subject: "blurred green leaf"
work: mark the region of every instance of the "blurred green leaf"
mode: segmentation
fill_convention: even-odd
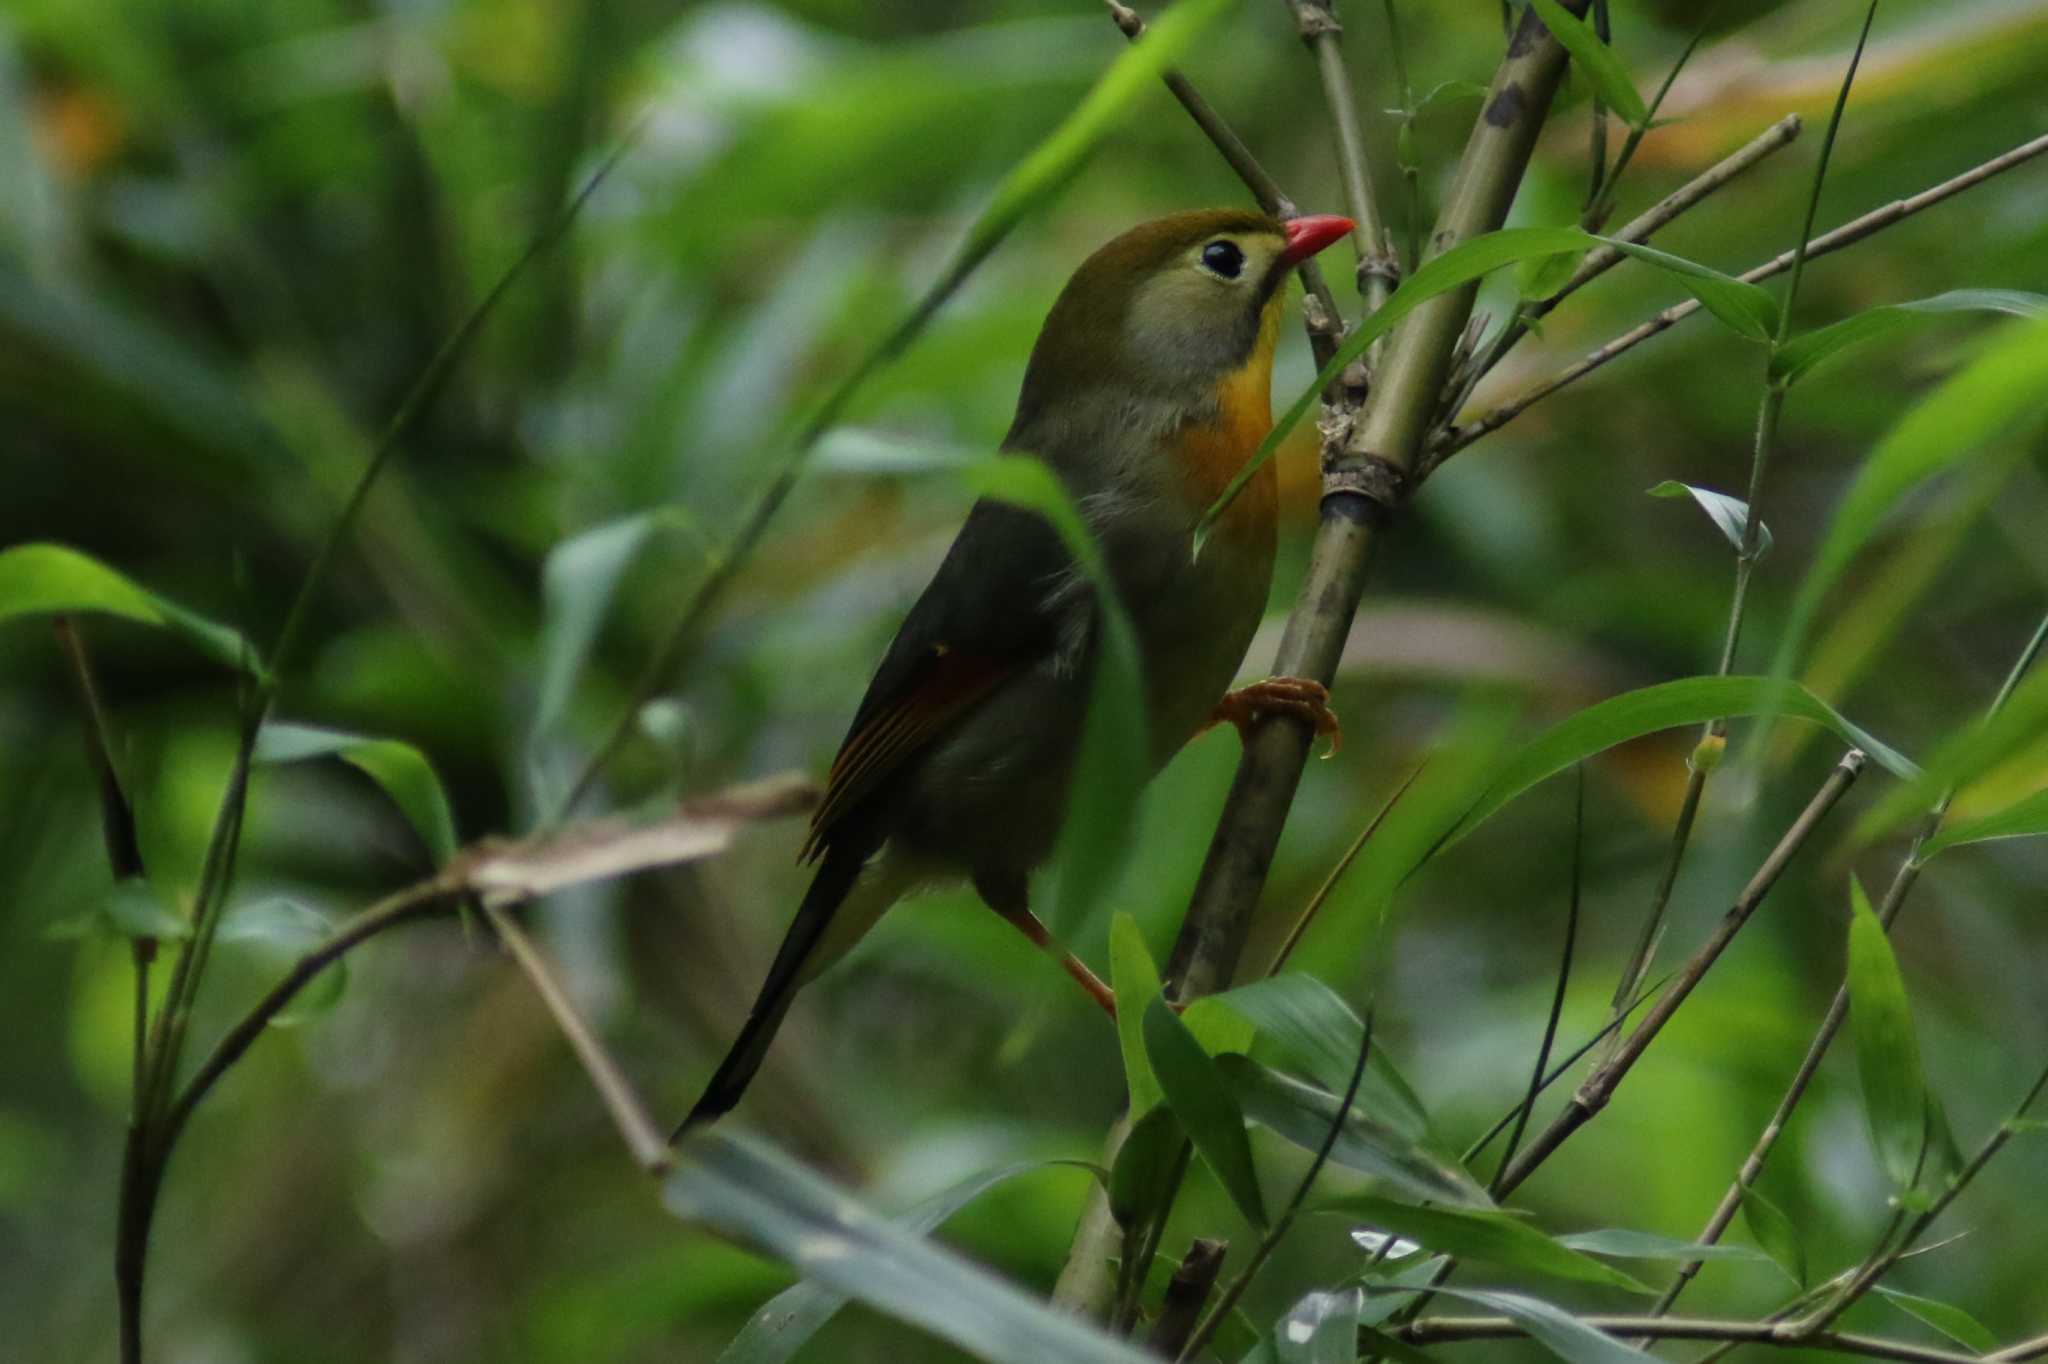
[[[1607,106],[1633,127],[1641,127],[1648,119],[1648,111],[1619,58],[1591,27],[1553,0],[1530,0],[1531,5],[1546,26],[1570,55],[1578,70],[1593,86]]]
[[[1858,879],[1852,876],[1848,969],[1850,1016],[1866,1117],[1880,1161],[1897,1192],[1904,1193],[1915,1186],[1928,1131],[1928,1111],[1918,1045],[1904,983],[1883,925],[1879,922]]]
[[[2048,669],[2031,673],[2015,688],[1996,716],[1971,718],[1936,745],[1924,769],[1914,779],[1890,791],[1868,809],[1851,830],[1851,844],[1865,845],[1932,809],[1948,792],[1959,791],[1990,771],[2048,731]]]
[[[1784,383],[1792,383],[1855,346],[1923,323],[1944,314],[1969,311],[2001,313],[2029,318],[2048,315],[2048,296],[2020,291],[1995,289],[1958,289],[1915,301],[1875,306],[1836,323],[1795,336],[1773,350],[1771,374]]]
[[[1502,1292],[1440,1287],[1437,1292],[1489,1308],[1516,1321],[1533,1339],[1570,1364],[1648,1364],[1658,1358],[1601,1332],[1554,1305],[1525,1295]]]
[[[1664,480],[1648,490],[1651,496],[1664,498],[1691,497],[1722,532],[1732,546],[1739,552],[1743,549],[1750,509],[1744,500],[1712,490],[1672,480]],[[1766,523],[1758,522],[1756,558],[1761,559],[1773,546],[1773,538]]]
[[[1415,309],[1432,298],[1470,284],[1494,270],[1525,260],[1585,250],[1598,240],[1575,228],[1528,227],[1503,229],[1464,241],[1422,264],[1405,279],[1383,305],[1350,331],[1315,379],[1283,413],[1249,461],[1202,516],[1196,527],[1195,545],[1198,555],[1210,526],[1319,400],[1322,392],[1365,350]]]
[[[1132,916],[1120,911],[1112,920],[1110,939],[1111,980],[1117,1003],[1116,1026],[1127,1079],[1130,1114],[1145,1114],[1163,1098],[1145,1050],[1143,1019],[1152,1002],[1161,996],[1161,981],[1141,932]]]
[[[1145,1048],[1163,1093],[1194,1145],[1247,1221],[1262,1230],[1269,1225],[1251,1156],[1244,1116],[1217,1066],[1163,999],[1155,999],[1146,1009],[1143,1021]]]
[[[1804,1246],[1793,1223],[1777,1205],[1753,1187],[1744,1187],[1741,1208],[1745,1224],[1760,1247],[1799,1287],[1804,1288],[1808,1281],[1808,1267]]]
[[[115,570],[78,551],[57,544],[33,543],[0,550],[0,624],[31,616],[62,614],[103,614],[167,630],[197,647],[203,654],[230,667],[262,674],[255,648],[237,631],[206,619],[142,588]]]
[[[1352,1288],[1332,1291],[1312,1291],[1297,1301],[1275,1326],[1272,1339],[1279,1364],[1352,1364],[1358,1357],[1362,1290]]]
[[[1375,1177],[1408,1197],[1471,1207],[1489,1207],[1492,1201],[1463,1167],[1407,1138],[1353,1106],[1345,1119],[1329,1158],[1336,1165]],[[1312,1151],[1321,1147],[1338,1115],[1342,1096],[1285,1076],[1244,1056],[1218,1057],[1216,1064],[1244,1115],[1296,1145]]]
[[[1150,726],[1145,712],[1142,673],[1135,632],[1114,588],[1099,548],[1057,476],[1039,459],[1009,454],[976,463],[962,470],[962,477],[977,493],[1033,510],[1046,518],[1094,587],[1098,621],[1095,670],[1067,814],[1053,853],[1050,881],[1054,891],[1051,924],[1056,934],[1069,937],[1084,923],[1114,881],[1129,855],[1138,795],[1151,772]]]
[[[1941,852],[1953,847],[1986,841],[2048,834],[2048,789],[2023,798],[1992,814],[1946,827],[1923,844],[1918,855],[1922,863]]]
[[[1164,1103],[1147,1110],[1131,1127],[1112,1167],[1109,1182],[1109,1207],[1116,1222],[1128,1235],[1147,1225],[1163,1211],[1178,1183],[1174,1177],[1188,1138],[1173,1110]]]
[[[332,933],[328,918],[310,906],[284,897],[271,897],[230,907],[222,917],[217,939],[223,943],[252,945],[265,950],[274,961],[289,961],[320,945]],[[286,1027],[300,1025],[330,1011],[347,990],[347,961],[337,958],[301,990],[288,1007],[270,1018],[271,1026]]]
[[[127,877],[117,882],[110,888],[105,905],[105,921],[119,934],[126,937],[171,940],[181,940],[190,936],[190,922],[144,877]]]
[[[772,1149],[713,1129],[688,1135],[677,1147],[677,1168],[663,1181],[663,1204],[673,1215],[709,1226],[785,1260],[807,1278],[925,1330],[981,1358],[1003,1364],[1039,1364],[1051,1358],[1089,1364],[1146,1364],[1150,1357],[865,1208],[849,1194]]]
[[[457,844],[449,801],[429,761],[416,747],[398,740],[372,737],[309,725],[275,721],[264,724],[256,745],[255,760],[260,763],[286,763],[330,755],[356,767],[377,783],[414,828],[437,866],[453,856]]]
[[[1629,1229],[1605,1229],[1557,1235],[1553,1239],[1559,1243],[1582,1252],[1621,1258],[1677,1261],[1732,1260],[1760,1261],[1769,1258],[1758,1251],[1745,1246],[1692,1242]]]
[[[782,1364],[792,1358],[851,1298],[822,1282],[806,1280],[786,1289],[764,1304],[720,1354],[716,1364]],[[1077,1164],[1061,1160],[1040,1160],[1018,1163],[967,1177],[891,1220],[892,1226],[911,1236],[924,1237],[986,1191],[1017,1177],[1055,1166]]]
[[[1494,1209],[1449,1207],[1420,1207],[1373,1195],[1353,1194],[1315,1204],[1314,1211],[1362,1218],[1374,1229],[1411,1240],[1433,1251],[1544,1275],[1645,1293],[1651,1290],[1633,1277],[1559,1242],[1524,1220]]]
[[[2013,323],[1994,334],[1973,360],[1908,410],[1863,462],[1839,504],[1795,598],[1770,674],[1788,676],[1821,605],[1861,549],[1873,538],[1894,508],[1910,493],[1932,477],[1977,458],[2008,435],[2014,437],[1999,455],[2014,460],[2024,453],[2023,434],[2048,420],[2048,409],[2038,398],[2048,387],[2048,320]]]
[[[1332,1093],[1342,1093],[1349,1085],[1364,1035],[1363,1023],[1340,996],[1319,978],[1302,972],[1289,972],[1237,987],[1203,1000],[1236,1012],[1283,1051],[1306,1074]],[[1429,1118],[1414,1091],[1387,1056],[1384,1047],[1374,1045],[1355,1105],[1410,1140],[1437,1146]]]
[[[1763,288],[1685,258],[1647,246],[1610,237],[1596,239],[1642,262],[1661,268],[1692,294],[1708,312],[1745,339],[1767,344],[1771,342],[1781,319],[1777,300]]]
[[[1991,1354],[1999,1348],[1998,1338],[1965,1310],[1947,1303],[1875,1284],[1874,1291],[1897,1307],[1953,1341],[1978,1354]]]
[[[1554,725],[1513,755],[1448,836],[1447,843],[1461,840],[1510,801],[1539,782],[1609,748],[1665,729],[1705,723],[1714,719],[1777,713],[1821,724],[1895,774],[1912,779],[1920,772],[1911,762],[1852,723],[1799,684],[1762,677],[1709,677],[1701,676],[1652,685],[1599,702]]]
[[[663,512],[647,512],[623,518],[578,534],[557,544],[547,555],[542,568],[544,616],[540,642],[541,672],[532,732],[537,737],[550,732],[566,707],[573,687],[606,616],[621,577],[643,549],[650,535],[664,524]]]

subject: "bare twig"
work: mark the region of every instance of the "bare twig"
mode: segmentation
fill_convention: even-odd
[[[1789,1333],[1784,1323],[1632,1316],[1585,1315],[1577,1318],[1581,1323],[1614,1336],[1637,1335],[1655,1339],[1715,1341],[1786,1348],[1825,1349],[1871,1358],[1906,1361],[1910,1364],[1977,1364],[1978,1356],[1879,1337],[1824,1331],[1801,1337]],[[1508,1317],[1439,1317],[1424,1317],[1388,1332],[1417,1345],[1527,1336],[1526,1327]]]
[[[532,984],[560,1028],[606,1106],[635,1161],[650,1174],[660,1174],[670,1166],[670,1150],[624,1074],[556,980],[542,955],[507,910],[486,901],[482,907],[500,938]]]
[[[1335,0],[1288,0],[1302,37],[1316,61],[1330,114],[1346,207],[1354,222],[1353,242],[1357,257],[1357,285],[1369,311],[1381,308],[1398,282],[1400,271],[1376,202],[1350,74],[1342,52],[1342,25],[1336,13]]]
[[[1308,902],[1275,953],[1264,974],[1270,976],[1279,974],[1327,898],[1366,844],[1426,767],[1426,760],[1415,767],[1387,799],[1340,857]]]
[[[1533,405],[1641,343],[1699,311],[1701,304],[1689,298],[1595,349],[1579,361],[1473,421],[1448,428],[1434,441],[1433,452],[1436,463],[1510,422]],[[2048,135],[2042,135],[1920,193],[1891,202],[1805,244],[1805,259],[1811,260],[1845,248],[2016,166],[2048,153]],[[1771,278],[1790,269],[1796,253],[1788,251],[1743,273],[1740,278],[1751,283]]]
[[[1509,1194],[1581,1127],[1608,1104],[1617,1086],[1771,890],[1785,868],[1859,775],[1867,760],[1863,752],[1852,749],[1842,758],[1739,895],[1712,936],[1698,950],[1612,1057],[1592,1072],[1566,1106],[1498,1180],[1499,1197]]]

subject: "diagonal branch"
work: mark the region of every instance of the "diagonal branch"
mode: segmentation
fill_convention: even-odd
[[[1713,1341],[1797,1349],[1823,1349],[1870,1358],[1905,1361],[1909,1364],[1975,1364],[1978,1356],[1880,1337],[1827,1331],[1800,1336],[1790,1331],[1785,1323],[1633,1316],[1586,1315],[1576,1318],[1581,1324],[1614,1336],[1631,1335],[1654,1339]],[[1509,1317],[1443,1317],[1425,1317],[1397,1328],[1391,1328],[1389,1333],[1416,1345],[1527,1337],[1528,1327]],[[2018,1358],[2023,1356],[1993,1355],[1991,1359]]]

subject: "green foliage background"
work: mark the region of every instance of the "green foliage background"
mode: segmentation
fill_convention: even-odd
[[[437,346],[642,107],[649,127],[566,241],[519,284],[398,455],[323,593],[282,716],[410,741],[436,766],[462,839],[530,827],[602,730],[767,470],[772,440],[938,275],[997,178],[1059,121],[1122,43],[1091,2],[665,5],[507,0],[382,8],[325,0],[11,0],[0,21],[0,541],[59,540],[266,642],[389,413]],[[708,1360],[788,1271],[676,1224],[636,1176],[567,1050],[510,964],[450,919],[360,951],[333,1008],[265,1039],[200,1113],[174,1163],[154,1245],[150,1335],[164,1360]],[[1347,742],[1305,781],[1248,960],[1261,961],[1352,836],[1434,741],[1506,706],[1524,732],[1623,689],[1712,669],[1732,570],[1728,545],[1692,504],[1643,496],[1666,477],[1740,493],[1762,365],[1754,348],[1696,321],[1567,390],[1449,464],[1382,549],[1336,698]],[[1163,90],[1154,92],[1066,192],[1028,218],[856,407],[747,565],[697,662],[616,767],[616,806],[787,768],[823,771],[873,663],[967,506],[961,483],[877,471],[875,452],[994,447],[1039,318],[1080,257],[1134,220],[1243,193]],[[892,1208],[1008,1160],[1095,1154],[1124,1084],[1114,1030],[997,919],[951,893],[907,906],[802,1001],[740,1119]],[[0,1316],[25,1358],[106,1357],[112,1341],[111,1225],[130,1057],[126,946],[49,935],[107,894],[94,790],[65,673],[46,629],[15,623],[0,646]],[[1843,968],[1849,865],[1881,884],[1898,848],[1848,851],[1841,823],[1806,854],[1614,1103],[1522,1196],[1549,1228],[1695,1232],[1777,1097]],[[1522,798],[1409,885],[1385,923],[1340,890],[1294,960],[1357,1001],[1377,987],[1379,1038],[1459,1147],[1520,1093],[1548,1001],[1569,882],[1570,787],[1555,781]],[[2048,485],[2034,457],[1977,461],[1913,499],[1830,599],[1801,670],[1818,693],[1916,757],[1981,711],[2048,597]],[[660,1114],[680,1113],[733,1032],[800,889],[794,824],[753,832],[726,859],[546,905],[542,937]],[[1731,272],[1789,247],[1855,15],[1835,4],[1728,5],[1621,191],[1622,219],[1790,111],[1810,133],[1656,241]],[[1960,171],[2048,125],[2048,15],[2023,3],[1888,3],[1836,149],[1823,227]],[[1898,939],[1930,1079],[1971,1147],[2040,1065],[2044,851],[2024,840],[1956,851],[1929,869]],[[1759,570],[1740,670],[1761,671],[1830,508],[1873,441],[1967,353],[1984,324],[1962,317],[1862,351],[1795,390],[1762,509],[1777,543]],[[234,679],[166,634],[88,621],[154,881],[187,895],[233,746]],[[234,899],[346,911],[427,869],[425,848],[364,774],[334,762],[262,772]],[[1800,325],[1955,287],[2048,288],[2047,167],[2032,165],[1810,268]],[[1690,734],[1623,748],[1588,769],[1585,920],[1564,1037],[1597,1026],[1663,855]],[[1306,209],[1339,209],[1325,114],[1282,6],[1244,4],[1186,68]],[[2041,1328],[2038,1217],[2048,1153],[2019,1140],[1951,1215],[1971,1236],[1902,1268],[1897,1284],[1966,1306],[2003,1338]],[[1858,1259],[1885,1215],[1847,1046],[1838,1048],[1763,1181],[1824,1273]],[[1667,960],[1696,942],[1839,751],[1788,726],[1762,765],[1717,778],[1674,908]],[[1200,738],[1148,792],[1133,868],[1112,897],[1164,955],[1237,756],[1228,730]],[[548,551],[576,534],[659,508],[566,705],[539,730]],[[1000,1186],[948,1224],[952,1242],[1034,1286],[1056,1273],[1089,1176],[1054,1168]],[[1476,399],[1482,409],[1683,294],[1668,277],[1628,264],[1557,312]],[[1415,90],[1487,75],[1500,45],[1493,5],[1404,7]],[[1574,83],[1551,122],[1513,222],[1570,223],[1583,191],[1588,99]],[[1247,1304],[1261,1322],[1361,1258],[1337,1219],[1314,1219],[1292,1238]],[[1405,233],[1378,10],[1346,7],[1385,202]],[[1616,49],[1646,89],[1683,47],[1690,6],[1618,3]],[[281,968],[259,944],[226,943],[195,1028],[202,1045]],[[1785,1295],[1772,1267],[1714,1262],[1685,1301],[1702,1313],[1759,1315]],[[811,1349],[814,1359],[948,1358],[943,1348],[852,1310]],[[1426,206],[1454,161],[1472,102],[1433,101],[1412,130]],[[1312,446],[1283,450],[1291,519],[1273,611],[1285,613],[1312,525]],[[1980,814],[2048,783],[2048,742],[2035,741],[1957,806]],[[1165,1247],[1200,1229],[1253,1239],[1204,1176]],[[1292,396],[1312,369],[1291,328],[1275,393]],[[1297,1154],[1253,1133],[1269,1181],[1299,1170]],[[1917,1330],[1875,1301],[1845,1324]],[[1075,944],[1106,971],[1106,916]],[[1327,273],[1356,316],[1341,247]]]

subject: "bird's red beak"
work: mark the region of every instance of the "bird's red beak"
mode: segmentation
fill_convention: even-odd
[[[1285,222],[1284,229],[1287,244],[1281,257],[1285,266],[1292,267],[1312,257],[1329,245],[1352,231],[1354,225],[1351,219],[1336,215],[1313,215],[1293,218]]]

